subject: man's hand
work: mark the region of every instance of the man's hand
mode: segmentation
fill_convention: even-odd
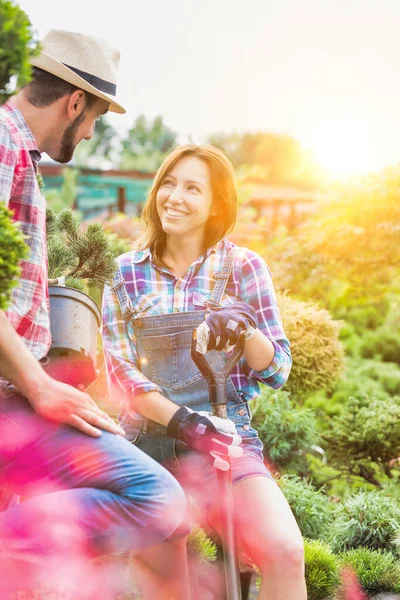
[[[197,328],[196,337],[196,350],[202,354],[214,349],[228,352],[237,342],[241,333],[245,330],[247,339],[253,336],[257,327],[257,317],[255,309],[251,306],[243,302],[238,302],[216,311],[208,315],[203,323]]]
[[[167,435],[181,440],[193,450],[211,455],[215,459],[214,466],[222,470],[229,470],[230,466],[228,461],[223,458],[225,457],[240,458],[244,451],[239,447],[242,441],[241,437],[237,434],[235,424],[231,421],[212,416],[209,413],[192,411],[186,407],[182,407],[178,409],[169,422],[167,428]]]
[[[46,377],[46,385],[42,386],[33,393],[29,395],[29,401],[36,412],[47,419],[72,426],[93,437],[98,437],[102,434],[101,430],[106,430],[112,433],[124,435],[123,429],[113,421],[111,417],[104,412],[100,408],[88,394],[69,385]]]

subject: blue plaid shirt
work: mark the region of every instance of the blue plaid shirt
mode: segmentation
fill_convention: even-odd
[[[127,291],[135,305],[143,306],[143,311],[138,313],[140,317],[204,309],[204,299],[210,299],[214,284],[214,274],[221,270],[227,254],[234,244],[224,238],[191,265],[182,277],[177,278],[166,269],[157,267],[153,264],[150,250],[128,252],[120,256],[117,261],[124,277]],[[236,256],[232,274],[228,282],[222,302],[228,297],[248,303],[256,310],[259,328],[265,336],[271,340],[275,350],[274,358],[268,368],[260,372],[249,369],[244,356],[232,372],[231,377],[237,390],[243,393],[246,400],[250,400],[260,393],[259,381],[275,389],[280,388],[287,380],[291,367],[290,345],[283,329],[270,272],[264,260],[255,252],[241,248]],[[102,332],[108,382],[112,397],[116,400],[122,395],[161,390],[157,385],[147,379],[138,368],[138,358],[134,342],[128,336],[126,323],[123,319],[116,295],[107,285],[103,297]]]

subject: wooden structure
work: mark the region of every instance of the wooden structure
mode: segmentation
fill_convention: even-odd
[[[273,232],[281,225],[285,226],[288,230],[292,230],[298,226],[304,219],[314,211],[316,202],[321,200],[325,197],[322,192],[314,190],[306,190],[292,186],[281,186],[264,184],[262,185],[255,185],[250,197],[245,206],[255,209],[255,219],[266,218],[268,222],[268,229]]]

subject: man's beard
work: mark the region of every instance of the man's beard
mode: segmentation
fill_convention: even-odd
[[[75,148],[77,144],[75,141],[76,133],[79,126],[86,117],[86,111],[83,111],[65,130],[61,140],[61,145],[58,157],[53,157],[56,161],[63,164],[68,162],[72,159]]]

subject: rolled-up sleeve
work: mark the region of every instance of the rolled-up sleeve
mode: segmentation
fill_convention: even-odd
[[[123,318],[115,292],[106,284],[104,291],[102,309],[102,325],[101,329],[105,361],[107,380],[112,401],[119,405],[130,401],[138,393],[154,391],[161,391],[159,387],[147,379],[140,371],[137,352],[134,341],[129,337],[127,324]]]
[[[289,342],[284,331],[278,307],[276,295],[269,269],[266,263],[257,253],[247,250],[242,254],[241,289],[241,297],[256,310],[258,321],[258,328],[272,343],[275,350],[273,359],[269,366],[263,371],[248,370],[248,376],[275,389],[279,388],[287,381],[291,369],[292,361]]]

